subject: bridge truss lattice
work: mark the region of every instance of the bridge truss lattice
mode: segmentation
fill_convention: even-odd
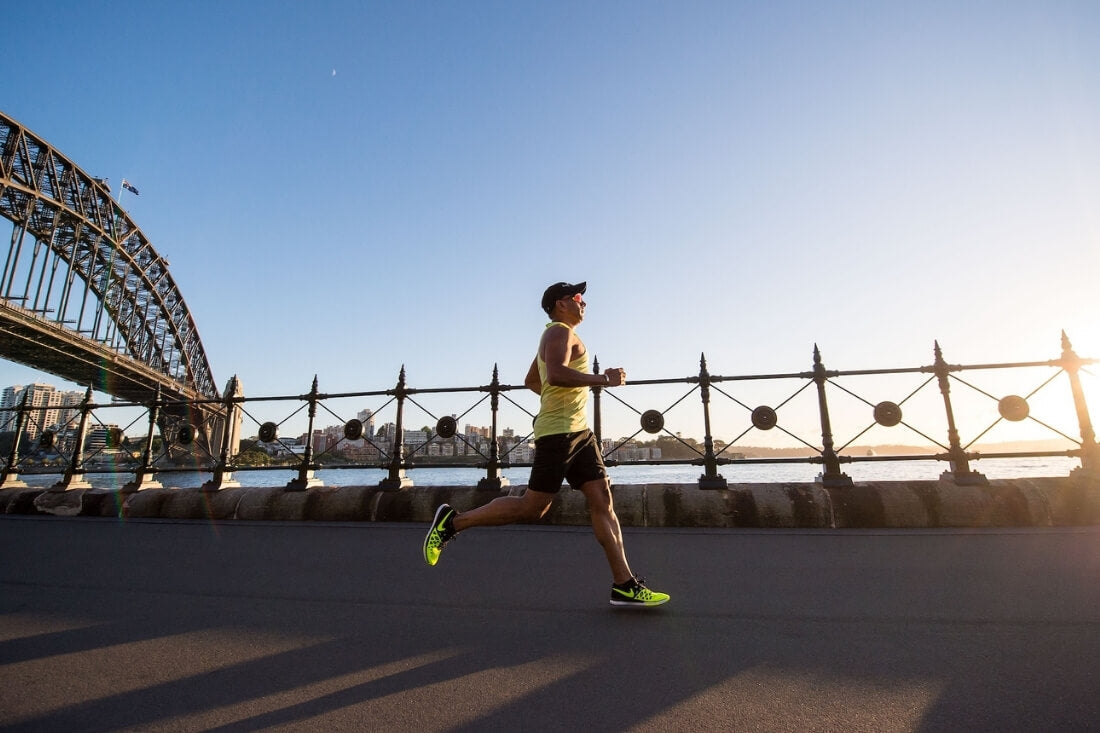
[[[13,223],[11,244],[0,281],[0,303],[18,318],[33,320],[30,326],[62,329],[72,341],[74,336],[102,364],[105,353],[129,363],[127,374],[149,374],[144,383],[167,383],[178,396],[217,398],[219,394],[196,325],[164,259],[128,215],[113,199],[106,184],[83,171],[48,143],[0,111],[0,214]],[[60,373],[41,364],[32,364],[48,371]],[[141,380],[130,379],[131,388]]]

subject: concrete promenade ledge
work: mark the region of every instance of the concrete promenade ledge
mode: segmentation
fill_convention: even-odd
[[[994,480],[978,485],[960,485],[948,478],[931,481],[860,482],[848,487],[826,487],[819,483],[732,484],[725,490],[702,490],[691,484],[613,485],[616,510],[624,527],[769,528],[779,529],[1053,527],[1100,525],[1100,478],[1078,471],[1072,476]],[[468,486],[421,487],[387,490],[374,486],[317,487],[299,491],[283,487],[241,487],[210,491],[193,488],[155,488],[132,492],[97,489],[12,488],[0,490],[0,514],[214,520],[386,522],[428,522],[439,503],[448,502],[461,512],[503,495],[522,493],[527,487],[519,485],[497,491]],[[565,487],[540,524],[574,526],[589,524],[584,496]]]

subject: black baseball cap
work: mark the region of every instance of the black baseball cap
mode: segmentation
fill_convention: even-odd
[[[585,282],[574,284],[563,282],[558,282],[548,287],[543,294],[541,304],[544,311],[549,315],[552,311],[555,303],[560,299],[572,296],[579,293],[584,294],[587,286]]]

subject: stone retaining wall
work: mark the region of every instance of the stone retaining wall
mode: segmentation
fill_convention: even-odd
[[[690,484],[614,485],[615,507],[623,526],[751,528],[937,528],[1100,525],[1100,479],[1079,473],[1070,477],[991,480],[988,485],[964,486],[945,478],[937,481],[863,482],[845,488],[826,488],[817,483],[731,484],[727,490],[701,490]],[[199,520],[429,522],[438,504],[446,502],[463,511],[502,495],[523,493],[525,486],[510,487],[500,492],[480,490],[475,487],[414,487],[392,492],[369,486],[347,486],[294,491],[284,488],[230,488],[207,493],[198,489],[148,489],[132,493],[95,489],[50,490],[39,488],[11,488],[0,490],[0,514]],[[588,517],[583,494],[565,489],[540,524],[588,525]]]

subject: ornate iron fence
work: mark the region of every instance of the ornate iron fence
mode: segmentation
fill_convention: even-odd
[[[841,465],[858,462],[932,460],[947,464],[944,475],[959,484],[981,484],[987,480],[970,466],[978,458],[1078,457],[1081,471],[1100,476],[1100,455],[1080,376],[1098,360],[1078,358],[1064,332],[1060,357],[1045,361],[960,365],[947,364],[937,342],[931,365],[904,368],[828,371],[815,344],[810,371],[730,376],[711,374],[704,354],[697,374],[678,378],[633,381],[617,389],[593,388],[592,425],[610,465],[700,465],[699,488],[718,489],[728,485],[719,467],[772,463],[803,463],[822,467],[817,479],[828,487],[852,485]],[[0,487],[20,485],[20,474],[49,473],[60,475],[55,489],[88,487],[88,473],[133,474],[123,491],[160,486],[157,476],[181,471],[210,473],[202,488],[211,491],[238,485],[233,473],[248,471],[293,472],[289,488],[305,489],[319,484],[316,469],[383,469],[382,489],[411,487],[408,469],[477,468],[486,472],[478,486],[495,490],[507,484],[501,468],[530,466],[529,434],[517,436],[512,428],[500,429],[502,408],[525,423],[535,415],[534,396],[522,385],[501,384],[496,366],[488,385],[439,388],[410,388],[403,366],[393,388],[363,392],[322,393],[315,377],[307,394],[244,398],[233,379],[222,398],[186,402],[158,397],[146,403],[95,404],[90,386],[81,405],[69,406],[67,419],[47,424],[47,411],[60,408],[21,404],[0,409],[0,434],[9,437],[0,472]],[[972,447],[999,424],[1028,421],[1073,446],[1064,450],[978,453]],[[901,429],[922,437],[939,450],[920,454],[857,455],[843,453],[871,429]],[[962,377],[964,373],[1038,370],[1048,372],[1027,394],[997,394]],[[1032,404],[1064,382],[1075,414],[1077,438],[1034,413]],[[813,453],[805,456],[746,457],[735,450],[747,436],[774,431]],[[915,377],[919,383],[899,398],[872,401],[867,390],[846,386],[843,380],[869,380],[887,377]],[[958,425],[956,401],[960,390],[979,401],[965,411],[969,418],[982,419],[986,412],[978,403],[997,407],[988,426],[971,430],[965,443]],[[626,457],[642,432],[675,445],[687,457]],[[854,400],[865,412],[844,411],[852,425],[839,447],[829,397]],[[942,422],[927,428],[905,416],[923,395],[934,397]],[[676,425],[687,424],[703,437],[701,444],[670,429],[668,419],[696,394],[699,410]],[[631,436],[605,441],[604,426],[615,411],[633,416],[638,427]],[[635,394],[652,400],[658,389],[688,385],[665,409],[639,409]],[[299,448],[279,435],[280,429],[305,411],[307,443]],[[240,436],[254,429],[256,446],[285,458],[272,465],[256,465],[256,451],[242,451]],[[771,401],[757,404],[736,391],[765,382],[777,390]],[[813,425],[786,417],[798,401],[812,403]],[[489,427],[458,432],[459,421],[487,411]],[[435,422],[418,431],[405,429],[419,414]],[[393,420],[376,433],[370,421],[392,411]],[[714,435],[715,410],[722,413],[724,441]],[[461,412],[452,411],[460,396],[478,397]],[[125,428],[109,422],[111,413],[132,416]],[[371,400],[380,403],[351,417],[346,411]],[[315,428],[319,418],[338,421],[321,433]],[[141,424],[140,440],[127,436]],[[166,417],[191,414],[193,422]],[[530,408],[512,395],[526,394]],[[280,403],[290,403],[294,408],[284,415]],[[446,410],[430,402],[444,398]]]

